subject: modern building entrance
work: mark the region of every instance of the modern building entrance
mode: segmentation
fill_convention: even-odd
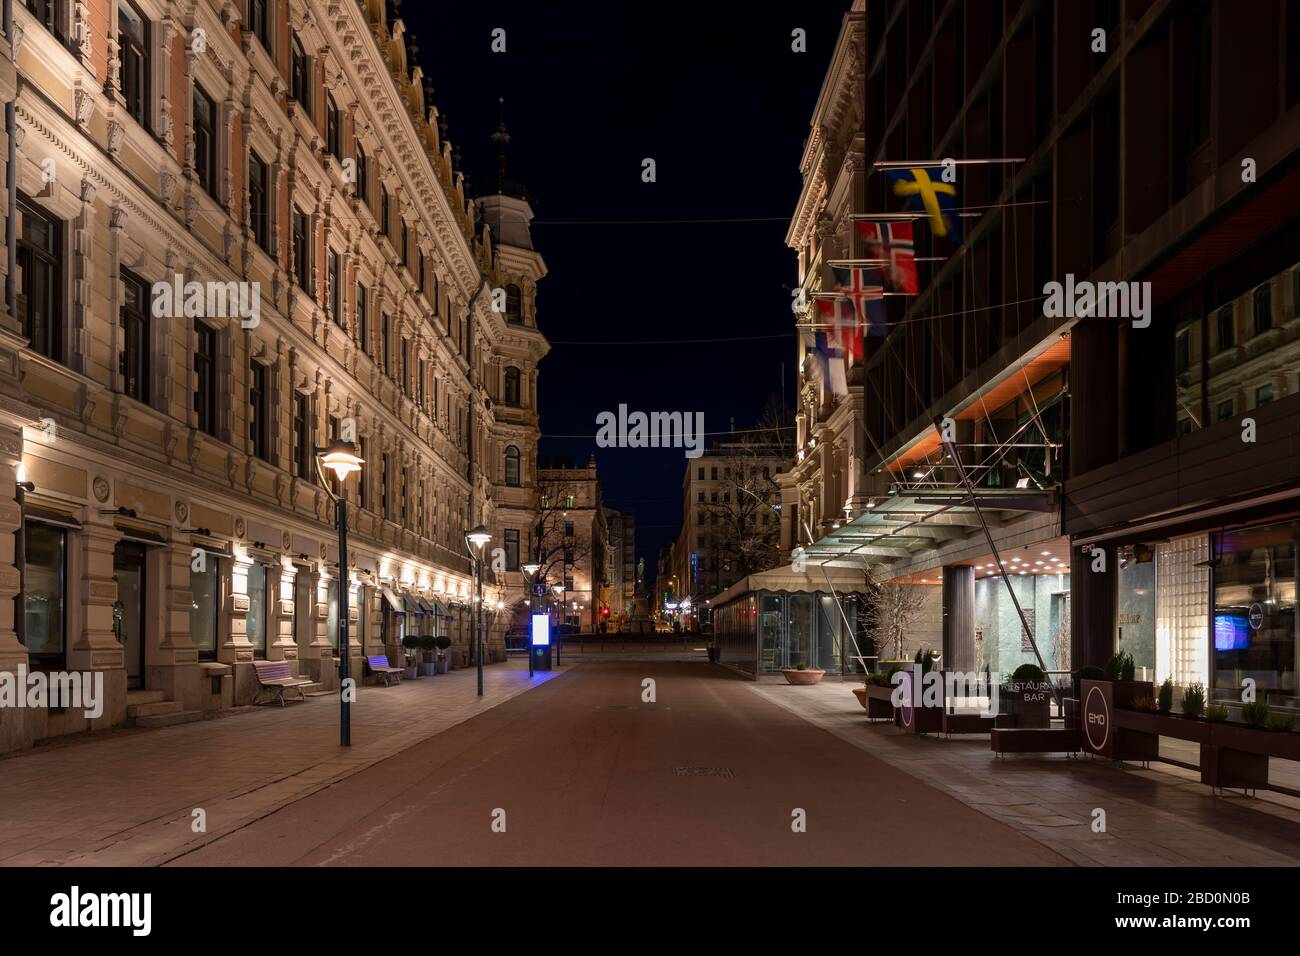
[[[115,635],[123,647],[124,665],[127,673],[128,687],[134,689],[144,686],[144,636],[146,577],[145,561],[146,551],[144,544],[130,541],[119,541],[114,550],[114,576],[117,586],[117,599],[113,609],[113,626]]]

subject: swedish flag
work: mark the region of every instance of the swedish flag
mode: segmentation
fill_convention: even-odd
[[[956,210],[956,184],[942,181],[939,168],[915,168],[887,170],[886,174],[892,185],[893,194],[905,200],[905,209],[927,213],[933,235],[950,238],[953,242],[960,242],[960,228]]]

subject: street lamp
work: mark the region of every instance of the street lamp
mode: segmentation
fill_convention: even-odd
[[[528,587],[529,620],[524,639],[525,649],[528,659],[530,680],[534,675],[531,630],[534,605],[533,601],[534,595],[534,582],[541,569],[540,563],[533,561],[521,565],[521,570],[525,576]]]
[[[350,586],[347,551],[347,505],[344,482],[353,473],[359,473],[364,462],[356,452],[353,442],[339,440],[327,447],[315,449],[318,475],[324,488],[334,501],[339,538],[338,617],[338,641],[340,656],[340,741],[342,746],[350,746],[350,693],[347,685],[350,675],[350,655],[348,637],[348,598]],[[324,467],[330,468],[337,478],[340,493],[336,496],[324,474]]]
[[[475,655],[477,671],[477,693],[480,698],[483,694],[483,670],[482,657],[483,653],[482,630],[483,613],[482,590],[482,578],[483,550],[492,539],[490,531],[484,525],[480,524],[465,533],[467,551],[475,562],[476,578],[476,591],[474,612],[475,616]]]

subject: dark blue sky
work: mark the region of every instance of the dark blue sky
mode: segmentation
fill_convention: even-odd
[[[679,449],[595,449],[596,415],[624,403],[632,410],[702,412],[709,432],[751,424],[770,395],[781,393],[784,362],[786,400],[793,401],[795,339],[789,304],[796,259],[783,240],[801,185],[797,163],[848,0],[803,0],[746,5],[702,0],[692,3],[497,2],[417,4],[407,0],[399,11],[419,48],[419,57],[476,193],[488,192],[495,181],[497,97],[503,97],[510,142],[509,178],[524,182],[535,198],[533,238],[550,271],[539,287],[539,327],[555,345],[540,367],[541,457],[566,456],[581,464],[595,450],[608,505],[634,513],[638,521],[637,552],[652,577],[659,547],[672,541],[680,525],[684,457]],[[748,342],[645,345],[574,345],[565,342],[617,342],[773,335]],[[645,220],[768,219],[776,221],[652,225]],[[498,26],[506,30],[507,53],[491,53],[491,32]],[[791,52],[791,31],[806,29],[808,53]],[[642,183],[641,162],[656,159],[657,183]]]

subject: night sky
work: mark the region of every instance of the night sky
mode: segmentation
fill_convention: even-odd
[[[533,240],[550,270],[539,286],[538,320],[553,349],[540,366],[541,459],[566,457],[582,465],[595,450],[607,505],[636,514],[638,555],[653,578],[659,546],[670,543],[681,525],[682,450],[595,448],[595,419],[601,410],[703,412],[708,433],[751,425],[770,396],[782,394],[793,404],[795,338],[789,302],[797,264],[783,240],[801,187],[798,163],[848,0],[804,0],[747,5],[699,0],[693,3],[497,2],[419,4],[408,1],[399,8],[464,164],[474,194],[490,192],[495,184],[498,97],[505,98],[505,122],[511,137],[508,177],[526,184],[534,198]],[[791,32],[798,26],[807,32],[807,53],[791,52]],[[657,183],[641,182],[642,159],[656,159]],[[662,224],[646,220],[752,219],[748,222]],[[491,32],[505,28],[507,52],[491,53]],[[714,337],[777,336],[750,341],[680,342]]]

